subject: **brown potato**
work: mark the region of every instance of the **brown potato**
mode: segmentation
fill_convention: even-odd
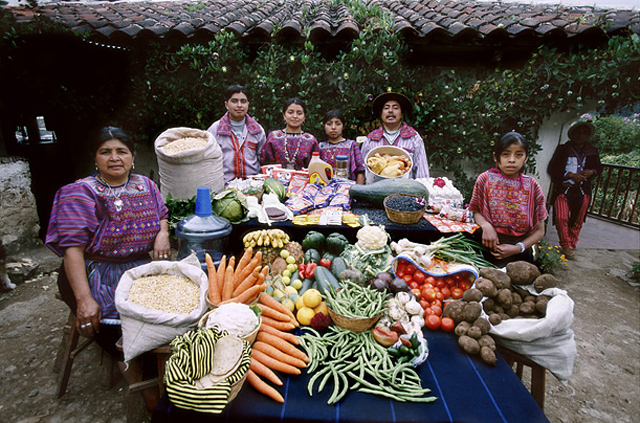
[[[516,292],[512,292],[512,305],[520,305],[523,301],[523,300],[520,294]]]
[[[463,319],[463,311],[465,307],[465,303],[461,301],[450,301],[445,307],[443,311],[442,317],[449,317],[453,319],[455,324],[460,323]]]
[[[502,306],[506,309],[512,305],[512,293],[509,289],[505,288],[498,291],[498,295],[495,298],[497,303]]]
[[[471,301],[473,302],[468,302],[465,306],[463,310],[463,320],[471,323],[475,321],[480,315],[482,311],[482,306],[477,301]]]
[[[479,353],[481,348],[477,340],[468,336],[464,335],[460,337],[459,336],[458,341],[459,345],[467,354],[474,355]]]
[[[519,315],[521,311],[519,305],[513,304],[506,312],[506,314],[513,318]]]
[[[478,339],[478,341],[481,347],[488,347],[492,349],[494,351],[496,350],[496,346],[495,341],[490,335],[484,335]]]
[[[494,283],[489,279],[485,278],[480,278],[476,280],[475,286],[484,296],[489,297],[494,297],[498,294],[498,290]]]
[[[473,322],[473,326],[477,326],[481,329],[482,335],[485,335],[489,333],[491,326],[488,320],[482,317],[480,317]]]
[[[454,332],[458,337],[466,335],[471,325],[469,322],[463,321],[462,321],[455,327]]]
[[[463,299],[468,302],[477,301],[475,302],[480,302],[482,299],[484,295],[483,294],[480,290],[475,288],[471,288],[471,289],[466,290],[463,295]]]
[[[533,264],[529,263],[525,261],[515,261],[507,264],[506,269],[507,274],[510,278],[511,282],[516,285],[528,285],[532,283],[540,274],[539,269]]]
[[[539,293],[549,288],[555,288],[557,285],[557,281],[556,277],[550,274],[542,274],[534,280],[534,286],[537,292]]]
[[[488,279],[492,281],[495,285],[497,289],[502,289],[507,288],[511,285],[511,281],[508,275],[504,272],[500,270],[493,268],[484,268],[480,270],[480,276]]]
[[[525,301],[519,306],[520,312],[520,314],[525,315],[531,315],[531,314],[535,313],[536,309],[535,307],[535,303],[529,301]]]
[[[495,367],[497,359],[496,356],[494,352],[491,348],[484,346],[486,347],[481,347],[480,352],[480,356],[483,361],[488,364]]]
[[[475,339],[479,339],[483,334],[481,329],[478,326],[472,325],[468,330],[466,335],[470,337]]]
[[[487,299],[483,301],[482,305],[485,312],[485,313],[489,314],[490,312],[494,310],[495,302],[493,298],[487,298]]]
[[[489,322],[494,326],[500,324],[502,321],[500,314],[496,313],[492,313],[494,314],[490,314],[489,318]]]

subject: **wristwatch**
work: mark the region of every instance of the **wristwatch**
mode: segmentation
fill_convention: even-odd
[[[524,243],[523,242],[519,242],[515,244],[515,245],[520,247],[521,251],[519,252],[522,253],[526,250],[526,247]]]

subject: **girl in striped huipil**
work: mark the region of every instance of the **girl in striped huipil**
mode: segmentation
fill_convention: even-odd
[[[499,267],[503,267],[509,262],[520,260],[533,261],[532,247],[545,235],[545,220],[548,214],[542,189],[534,178],[523,174],[524,167],[528,159],[528,142],[520,133],[508,132],[496,143],[493,155],[497,167],[483,173],[477,178],[469,208],[474,214],[475,221],[482,229],[482,243],[489,251],[487,258]]]

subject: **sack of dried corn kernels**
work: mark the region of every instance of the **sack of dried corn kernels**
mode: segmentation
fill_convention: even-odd
[[[120,315],[122,326],[122,344],[125,362],[141,354],[171,342],[174,338],[196,327],[201,317],[207,312],[208,308],[205,298],[208,282],[207,276],[201,269],[197,258],[194,263],[189,257],[179,262],[156,261],[128,270],[121,278],[116,289],[115,304]]]
[[[158,169],[160,177],[160,189],[162,197],[166,199],[169,193],[175,199],[187,200],[195,196],[198,187],[208,187],[212,193],[221,192],[224,188],[224,181],[222,157],[222,151],[214,136],[209,132],[198,129],[183,127],[169,129],[160,134],[154,143],[158,164]]]

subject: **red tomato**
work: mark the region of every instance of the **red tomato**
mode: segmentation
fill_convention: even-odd
[[[430,314],[432,315],[427,315],[425,319],[425,324],[430,330],[434,330],[434,331],[439,329],[441,324],[441,317],[434,314]]]
[[[409,284],[409,286],[411,290],[418,289],[420,288],[419,284],[413,279]]]
[[[432,313],[438,316],[441,316],[442,314],[442,309],[440,306],[436,305],[433,305],[429,308],[434,312]]]
[[[444,280],[443,279],[439,279],[436,283],[436,287],[441,289],[447,286]]]
[[[467,278],[468,276],[466,272],[461,272],[453,275],[454,280],[457,282],[461,281],[462,280]]]
[[[413,288],[409,291],[412,293],[416,296],[416,300],[419,301],[421,298],[421,294],[420,290],[416,288],[414,290]]]
[[[408,284],[410,284],[413,280],[412,275],[408,274],[406,274],[401,278]]]
[[[462,298],[464,292],[461,288],[457,287],[458,288],[452,288],[451,291],[451,297],[454,299],[458,299]]]
[[[423,298],[424,298],[429,301],[433,301],[436,300],[436,295],[437,297],[436,291],[432,288],[428,288],[424,290],[423,294]]]
[[[446,277],[444,280],[447,286],[452,287],[455,283],[455,282],[454,278],[450,277]]]
[[[420,284],[424,282],[426,278],[426,276],[422,271],[418,270],[417,269],[413,275],[413,279]]]
[[[427,307],[424,308],[423,307],[425,316],[432,315],[436,314],[435,313],[435,312],[431,307],[429,303],[427,303]]]
[[[434,288],[434,285],[430,284],[432,283],[428,283],[424,282],[426,283],[422,284],[422,288]]]
[[[445,299],[443,298],[445,298],[443,293],[438,291],[436,293],[436,299],[441,302]]]
[[[420,298],[419,303],[423,309],[424,310],[430,308],[430,303],[428,301],[421,299]]]
[[[425,278],[425,282],[430,284],[434,286],[435,286],[436,282],[436,278],[430,275]]]
[[[405,268],[405,274],[409,274],[412,275],[414,274],[416,270],[416,266],[412,264],[408,264]]]
[[[445,300],[446,299],[451,297],[451,290],[447,287],[441,289],[441,292]]]
[[[398,266],[398,267],[395,272],[396,276],[399,278],[403,278],[405,274],[404,267]]]
[[[471,288],[471,282],[468,280],[463,280],[459,282],[458,283],[458,287],[465,291]]]
[[[448,317],[445,317],[441,319],[441,329],[446,332],[449,332],[453,330],[455,326],[453,319]]]

